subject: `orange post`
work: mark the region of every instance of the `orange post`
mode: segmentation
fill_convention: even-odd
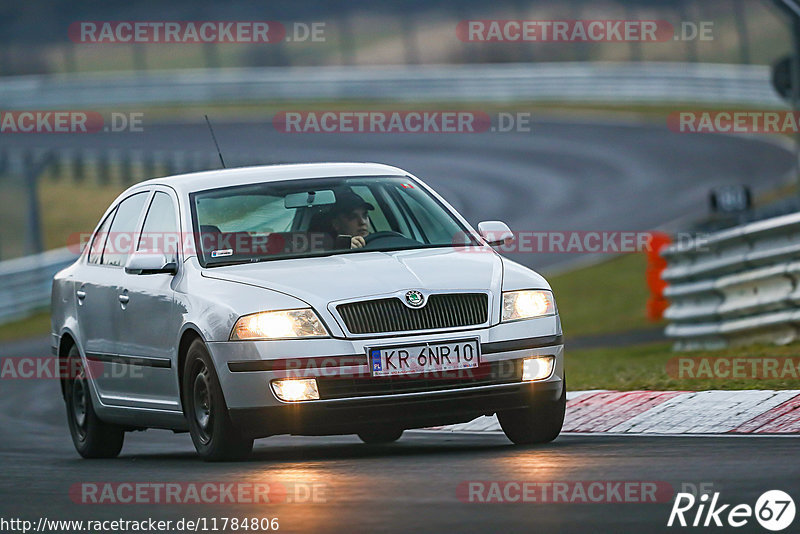
[[[662,279],[661,274],[667,266],[666,260],[660,256],[659,252],[673,241],[671,236],[662,232],[652,232],[647,250],[648,264],[646,272],[646,281],[651,293],[649,300],[648,298],[646,314],[649,320],[656,322],[662,319],[664,312],[669,305],[668,300],[664,298],[664,291],[668,284]]]

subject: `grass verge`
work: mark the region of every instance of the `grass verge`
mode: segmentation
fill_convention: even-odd
[[[645,279],[647,260],[643,253],[621,255],[605,262],[555,276],[549,279],[555,295],[565,334],[570,337],[615,333],[650,327],[657,325],[646,318],[646,304],[649,294]]]
[[[39,188],[40,212],[42,216],[42,232],[45,249],[59,248],[78,243],[77,233],[91,233],[110,204],[127,186],[118,184],[108,185],[98,185],[90,183],[74,183],[43,180]]]
[[[44,310],[24,319],[0,325],[0,342],[5,342],[44,336],[50,333],[50,315],[49,310]]]
[[[699,364],[693,367],[695,378],[677,378],[677,361],[673,361],[675,371],[668,372],[667,366],[670,361],[680,358],[756,358],[762,365],[765,358],[797,357],[797,346],[758,346],[734,348],[714,351],[703,351],[680,353],[673,352],[667,342],[640,346],[567,351],[566,369],[569,390],[607,389],[624,391],[633,390],[681,390],[692,391],[713,390],[786,389],[800,389],[800,371],[795,361],[794,372],[781,372],[782,366],[778,368],[777,378],[753,379],[744,377],[751,368],[751,363],[745,362],[739,373],[732,367],[720,367],[723,372],[727,371],[731,376],[712,379],[707,377],[713,373],[713,367],[709,368],[711,372],[703,372]]]

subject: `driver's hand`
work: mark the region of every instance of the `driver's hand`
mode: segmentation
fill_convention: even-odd
[[[365,241],[364,237],[360,236],[353,236],[351,239],[351,249],[361,248],[365,246]]]

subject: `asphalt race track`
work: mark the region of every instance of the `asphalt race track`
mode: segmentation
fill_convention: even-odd
[[[451,134],[290,134],[278,132],[270,122],[215,122],[215,132],[228,163],[243,157],[268,163],[339,161],[371,161],[399,166],[419,176],[439,192],[474,225],[481,220],[503,219],[516,232],[564,231],[647,231],[679,218],[705,216],[710,187],[726,184],[748,184],[758,193],[784,183],[793,163],[792,152],[773,140],[715,134],[677,134],[658,124],[583,122],[534,122],[530,132]],[[106,148],[213,151],[214,147],[205,123],[148,123],[145,115],[142,132],[3,136],[6,147]],[[509,256],[530,267],[545,271],[582,260],[585,254],[520,253]]]
[[[452,434],[414,431],[406,433],[396,445],[367,446],[353,436],[323,438],[275,437],[258,441],[251,459],[245,463],[205,464],[197,459],[188,435],[159,431],[128,434],[120,459],[82,461],[72,447],[56,380],[4,380],[0,397],[0,509],[3,517],[91,520],[159,518],[165,520],[235,517],[278,517],[281,532],[641,532],[678,531],[666,528],[672,499],[655,503],[473,503],[460,500],[456,490],[466,481],[516,481],[561,482],[616,481],[665,483],[676,493],[687,484],[720,493],[720,503],[753,504],[766,490],[781,489],[795,495],[800,488],[800,467],[797,462],[797,438],[778,437],[660,437],[564,435],[548,446],[516,448],[501,435]],[[76,504],[69,495],[75,484],[109,482],[277,483],[288,489],[287,498],[304,501],[273,504],[160,505],[150,504]],[[40,354],[48,347],[44,340],[5,346],[4,356]],[[299,485],[316,488],[317,501],[308,503],[307,491],[292,490]],[[763,531],[754,522],[737,531]]]
[[[183,519],[235,517],[279,517],[281,532],[652,532],[685,530],[666,527],[672,502],[646,503],[479,504],[459,501],[457,489],[464,481],[663,481],[677,492],[685,484],[711,484],[723,503],[755,505],[757,497],[767,490],[780,489],[796,495],[800,488],[796,438],[760,437],[630,437],[565,435],[546,447],[515,448],[503,436],[408,432],[398,443],[387,446],[366,446],[353,436],[326,438],[278,437],[258,441],[251,460],[243,463],[205,464],[197,460],[188,435],[159,431],[129,434],[119,460],[82,461],[72,447],[56,380],[3,380],[0,384],[0,511],[3,517],[30,519]],[[423,135],[288,135],[275,132],[270,125],[222,123],[215,125],[223,150],[263,154],[264,162],[367,160],[399,165],[427,180],[472,221],[503,218],[515,230],[647,230],[674,219],[704,212],[709,186],[725,183],[750,183],[758,192],[783,182],[793,160],[790,152],[774,144],[744,137],[676,135],[664,127],[536,122],[531,134]],[[76,505],[69,493],[73,485],[89,482],[278,482],[284,484],[319,484],[324,497],[316,502],[246,505]],[[199,125],[153,125],[145,133],[84,136],[17,136],[7,142],[13,146],[112,147],[205,150],[211,147],[206,129]],[[46,339],[1,346],[0,356],[46,356],[50,351]],[[517,259],[536,268],[550,268],[575,259],[562,255],[523,255]],[[753,520],[740,531],[764,531]]]

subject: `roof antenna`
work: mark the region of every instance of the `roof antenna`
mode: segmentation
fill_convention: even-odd
[[[207,114],[204,116],[210,130],[211,135],[218,152],[219,158],[223,169],[227,168],[226,167],[223,157],[213,130],[213,128]]]

